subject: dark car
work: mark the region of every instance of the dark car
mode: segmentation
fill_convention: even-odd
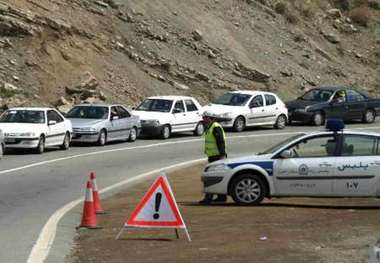
[[[317,126],[323,125],[327,117],[328,118],[339,118],[345,121],[360,120],[366,123],[373,123],[376,117],[380,112],[380,100],[372,98],[365,92],[354,88],[346,87],[321,87],[310,90],[302,96],[292,101],[286,102],[289,115],[289,123],[296,121],[306,123],[310,123]]]

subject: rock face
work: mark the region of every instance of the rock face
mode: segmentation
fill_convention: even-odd
[[[334,44],[337,44],[341,42],[340,38],[336,35],[330,32],[323,32],[323,36],[330,42]]]
[[[93,103],[104,101],[137,104],[146,96],[164,94],[184,94],[196,96],[203,104],[227,91],[241,89],[274,90],[286,99],[298,95],[300,86],[305,90],[321,83],[341,84],[345,83],[375,87],[379,62],[377,36],[369,35],[377,31],[376,25],[380,22],[376,12],[378,0],[369,0],[370,23],[368,29],[355,24],[350,20],[353,0],[321,0],[317,6],[311,1],[260,0],[240,1],[238,6],[233,0],[191,0],[185,5],[179,5],[174,1],[168,1],[163,4],[153,4],[148,0],[87,0],[30,0],[0,1],[0,80],[15,86],[0,87],[1,105],[18,103],[53,104],[65,111],[75,103]]]
[[[235,65],[235,69],[234,74],[248,79],[253,81],[260,82],[268,82],[271,77],[272,76],[268,74],[256,69],[252,68],[250,68],[240,63],[236,63]]]

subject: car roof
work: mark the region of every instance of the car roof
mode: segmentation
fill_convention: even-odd
[[[235,91],[232,91],[228,93],[242,94],[253,95],[251,96],[262,94],[269,94],[274,95],[274,93],[264,91],[254,90],[239,90]]]
[[[119,106],[124,106],[121,104],[115,104],[99,103],[93,103],[95,104],[87,103],[81,103],[83,104],[78,104],[74,105],[74,107],[78,106],[85,107],[104,107]]]
[[[56,110],[54,108],[48,107],[15,107],[7,109],[10,110],[24,110],[29,111],[27,110],[41,111],[54,110],[52,109]]]
[[[374,136],[380,137],[380,133],[375,132],[361,131],[346,129],[344,129],[343,132],[343,134],[363,135]],[[320,135],[327,134],[331,134],[335,133],[333,131],[325,130],[319,130],[321,131],[307,132],[299,132],[305,134],[305,136]],[[338,134],[342,134],[342,132],[338,132]]]
[[[163,95],[161,96],[154,96],[146,98],[148,99],[157,99],[174,100],[179,100],[190,99],[194,99],[193,97],[187,96],[183,96],[167,95]]]
[[[328,90],[335,91],[342,89],[345,89],[350,88],[345,86],[341,85],[343,86],[325,86],[317,87],[309,90],[318,89]]]

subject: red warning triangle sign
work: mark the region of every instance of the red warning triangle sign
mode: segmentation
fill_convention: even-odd
[[[171,228],[186,228],[185,224],[180,213],[171,188],[167,179],[166,176],[162,176],[156,179],[156,180],[134,210],[131,216],[125,224],[125,227],[148,227]]]

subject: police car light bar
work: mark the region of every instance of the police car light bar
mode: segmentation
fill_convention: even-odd
[[[337,132],[338,131],[342,131],[345,127],[343,120],[339,119],[328,119],[326,122],[326,130]]]

